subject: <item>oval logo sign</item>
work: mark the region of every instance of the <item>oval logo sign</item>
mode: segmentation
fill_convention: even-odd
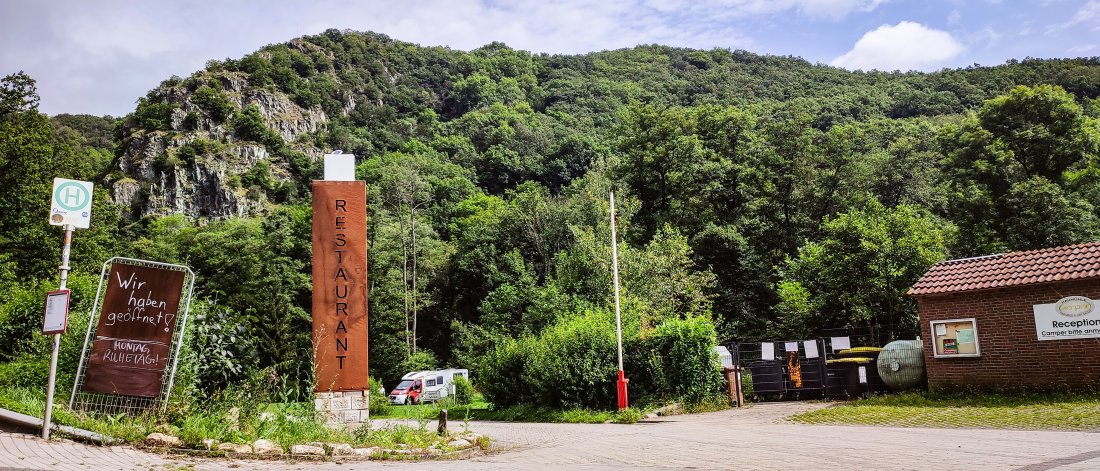
[[[1094,306],[1092,300],[1083,296],[1070,296],[1061,299],[1055,304],[1055,308],[1061,315],[1069,317],[1078,317],[1086,315],[1092,312]]]

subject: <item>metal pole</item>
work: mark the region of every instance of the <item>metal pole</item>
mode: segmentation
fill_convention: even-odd
[[[164,392],[163,396],[162,411],[166,411],[174,381],[174,375],[177,369],[179,357],[183,342],[183,337],[185,332],[193,292],[193,288],[196,276],[191,269],[185,267],[190,280],[187,298],[184,310],[183,319],[179,323],[181,327],[178,331],[178,339],[176,343],[176,347],[172,362],[171,369],[167,383],[167,388]]]
[[[91,337],[94,324],[99,312],[99,303],[103,290],[104,282],[106,278],[107,269],[114,261],[121,257],[112,257],[103,264],[101,271],[101,277],[98,285],[89,320],[78,366],[74,381],[73,389],[71,393],[69,405],[70,409],[74,407],[76,392],[82,376],[87,356],[88,343]]]
[[[60,338],[60,333],[53,334],[51,359],[48,380],[47,395],[44,414],[42,432],[42,438],[48,440],[50,434],[52,410],[58,358]],[[60,273],[60,284],[59,289],[63,290],[67,288],[71,242],[74,226],[70,225],[65,225],[64,242],[62,253],[62,261],[59,267]]]
[[[609,198],[610,202],[611,224],[614,291],[616,326],[618,358],[618,381],[617,385],[618,405],[620,410],[628,407],[627,388],[628,381],[625,377],[623,364],[622,341],[619,288],[619,276],[617,250],[617,240],[615,218],[615,202],[613,190]]]

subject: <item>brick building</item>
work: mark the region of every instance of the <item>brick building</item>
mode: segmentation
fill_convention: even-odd
[[[907,293],[917,299],[929,386],[930,390],[978,389],[1048,390],[1093,388],[1100,385],[1100,241],[1084,244],[947,261],[934,265]]]

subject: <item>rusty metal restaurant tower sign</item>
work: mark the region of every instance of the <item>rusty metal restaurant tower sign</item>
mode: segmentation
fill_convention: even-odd
[[[366,198],[366,187],[364,181],[354,181],[354,156],[346,154],[325,155],[325,179],[312,182],[312,248],[313,254],[312,277],[313,282],[312,333],[317,392],[366,390],[368,385]]]

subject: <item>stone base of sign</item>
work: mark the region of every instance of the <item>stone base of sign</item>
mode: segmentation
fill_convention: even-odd
[[[368,391],[337,391],[315,393],[314,400],[315,410],[325,413],[327,423],[332,424],[366,423],[369,417],[368,406]]]

